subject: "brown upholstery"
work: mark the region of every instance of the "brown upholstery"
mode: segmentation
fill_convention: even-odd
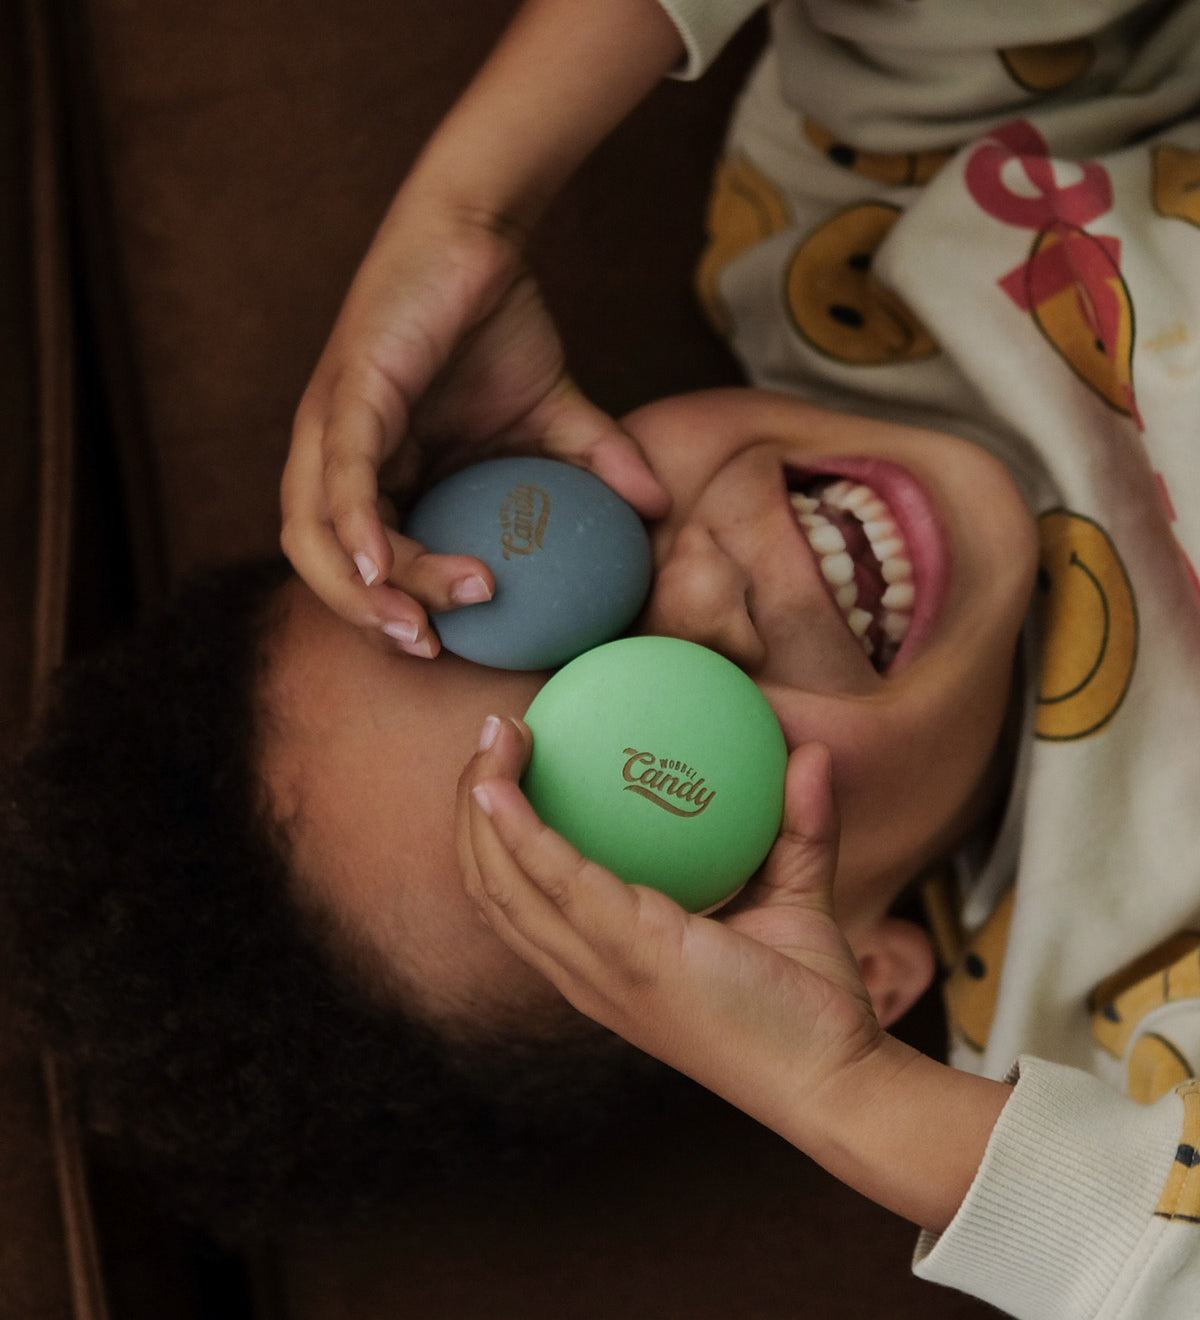
[[[0,125],[6,195],[47,202],[47,179],[61,178],[63,231],[45,225],[45,208],[0,208],[2,376],[9,435],[0,451],[4,722],[23,719],[35,673],[59,652],[89,645],[114,620],[193,566],[275,547],[278,481],[293,411],[355,265],[406,165],[511,11],[513,0],[0,0],[3,104],[21,110]],[[49,1122],[40,1060],[6,1058],[0,1014],[0,1320],[60,1320],[95,1320],[105,1304],[119,1320],[220,1316],[227,1320],[476,1320],[731,1320],[881,1316],[960,1320],[992,1313],[970,1300],[921,1285],[907,1275],[914,1230],[837,1185],[790,1147],[706,1095],[690,1090],[600,1153],[593,1167],[555,1183],[405,1203],[370,1230],[286,1242],[242,1260],[160,1220],[116,1171],[92,1166],[87,1196],[69,1157],[70,1125]],[[666,85],[597,155],[552,210],[539,243],[539,264],[582,384],[617,413],[658,394],[737,379],[731,362],[705,329],[689,293],[707,182],[730,98],[761,35],[751,28],[701,86]],[[48,63],[47,106],[60,117],[49,138],[23,110],[32,86],[24,15],[38,15]],[[941,1021],[928,1000],[908,1033],[936,1044]],[[104,1289],[87,1297],[98,1259],[89,1253],[88,1207],[95,1209]],[[64,1229],[55,1182],[65,1171],[76,1190]],[[41,536],[40,598],[27,564]],[[52,172],[29,187],[31,160]]]
[[[60,183],[51,144],[55,122],[43,31],[31,31],[19,3],[0,4],[0,219],[0,413],[5,422],[0,451],[0,657],[0,738],[7,747],[19,736],[45,672],[61,655],[70,536],[71,352]],[[95,1262],[81,1162],[71,1112],[60,1107],[62,1094],[44,1059],[21,1043],[0,985],[0,1319],[98,1320]]]
[[[93,122],[104,136],[88,155],[105,157],[116,225],[114,261],[125,282],[144,421],[153,439],[170,571],[275,545],[275,492],[293,410],[357,262],[409,161],[512,10],[511,0],[306,3],[302,0],[192,4],[78,0],[91,23],[99,104]],[[614,410],[733,370],[703,329],[687,292],[720,107],[681,88],[667,88],[657,113],[643,114],[600,153],[591,176],[569,191],[545,226],[546,280],[583,382]]]

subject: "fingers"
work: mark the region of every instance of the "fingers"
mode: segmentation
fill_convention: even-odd
[[[298,412],[281,488],[283,548],[299,574],[332,609],[357,626],[379,629],[410,654],[433,656],[440,647],[427,613],[490,599],[495,581],[480,561],[432,555],[387,528],[378,510],[379,474],[384,465],[403,460],[416,443],[409,434],[414,406],[440,420],[439,433],[489,445],[499,440],[557,455],[591,469],[647,517],[660,516],[670,503],[635,442],[584,397],[563,373],[561,342],[513,243],[490,228],[455,221],[447,231],[442,221],[417,215],[409,227],[396,220],[386,244],[366,260]],[[421,258],[396,260],[410,249]]]
[[[481,730],[479,750],[460,777],[457,793],[456,818],[456,842],[465,888],[486,921],[513,950],[539,969],[543,961],[522,929],[530,920],[528,913],[546,902],[534,885],[523,876],[499,838],[491,818],[506,806],[520,820],[527,806],[516,784],[527,762],[530,743],[527,729],[490,715]],[[518,919],[509,918],[514,909]]]
[[[298,409],[281,488],[285,551],[314,559],[336,547],[337,575],[348,580],[347,563],[354,567],[364,587],[386,578],[392,567],[391,553],[378,507],[378,469],[404,430],[406,409],[397,391],[361,373],[340,373],[330,382],[331,366],[321,364]],[[323,543],[310,544],[302,533],[317,523],[329,532]]]
[[[517,785],[530,748],[527,732],[510,722],[488,722],[480,750],[460,779],[458,836],[462,869],[468,892],[495,933],[583,1013],[753,1113],[763,1098],[762,1078],[780,1081],[784,1096],[795,1098],[797,1077],[819,1081],[844,1054],[843,1040],[857,1036],[870,1011],[853,956],[829,914],[806,907],[803,898],[746,912],[726,923],[689,915],[663,894],[623,882],[581,855],[540,821]],[[797,757],[785,848],[775,864],[780,873],[814,875],[819,869],[789,857],[790,849],[826,855],[831,815],[821,783],[828,761],[822,748]]]
[[[835,917],[833,895],[838,849],[838,819],[832,787],[830,756],[825,746],[813,743],[795,749],[788,760],[783,827],[761,873],[744,892],[736,905],[719,916],[735,931],[783,955],[826,988],[811,1006],[815,1015],[819,1003],[832,1011],[825,1024],[834,1042],[851,1038],[863,1030],[878,1030],[855,955]]]
[[[299,575],[330,608],[356,626],[382,629],[388,622],[409,626],[403,635],[416,639],[428,625],[422,608],[415,601],[389,600],[376,584],[384,584],[393,566],[393,550],[377,506],[378,495],[375,466],[368,454],[380,452],[382,443],[377,416],[372,415],[371,434],[356,454],[342,427],[338,451],[332,454],[326,449],[328,399],[316,380],[300,405],[281,482],[281,546]]]
[[[487,564],[472,556],[429,553],[421,544],[391,529],[386,530],[392,558],[392,570],[386,583],[381,584],[389,595],[405,594],[425,610],[438,612],[490,600],[495,592],[495,577]]]
[[[489,600],[496,587],[490,568],[472,557],[431,555],[417,543],[385,528],[392,568],[389,580],[379,580],[372,570],[369,583],[362,570],[349,558],[329,522],[320,520],[286,523],[282,546],[297,572],[330,608],[356,626],[375,630],[408,654],[428,659],[439,653],[440,643],[428,614]]]
[[[488,916],[501,913],[522,927],[534,925],[531,919],[548,905],[566,911],[573,906],[575,881],[591,869],[612,880],[616,892],[626,891],[621,882],[587,861],[567,841],[543,824],[519,789],[518,780],[528,759],[531,739],[527,728],[510,721],[488,721],[481,736],[481,750],[464,771],[458,796],[468,815],[473,856],[467,869],[469,890]]]
[[[477,560],[433,556],[388,529],[379,513],[379,473],[386,463],[410,461],[415,445],[408,435],[412,402],[422,395],[459,336],[471,306],[458,304],[439,283],[415,285],[404,263],[377,242],[360,268],[323,356],[298,409],[281,487],[282,547],[299,574],[325,603],[354,625],[379,629],[410,654],[432,656],[440,649],[427,612],[488,599],[495,587],[489,570]],[[398,242],[401,258],[408,243]]]
[[[281,486],[282,525],[281,546],[298,573],[330,608],[356,626],[377,630],[405,652],[430,659],[441,647],[427,614],[488,600],[495,591],[494,577],[487,566],[474,557],[430,555],[424,547],[385,526],[379,511],[374,440],[367,440],[357,452],[346,437],[348,424],[345,415],[337,428],[324,433],[305,415],[300,416]]]
[[[378,507],[378,472],[386,454],[391,451],[403,430],[405,409],[393,389],[393,411],[399,414],[392,418],[390,435],[382,404],[371,402],[365,392],[354,392],[344,386],[334,390],[320,440],[321,480],[324,498],[337,540],[350,556],[367,585],[390,574],[393,565]]]
[[[354,625],[380,630],[411,655],[434,656],[440,646],[427,614],[489,599],[496,588],[491,572],[480,560],[431,554],[387,527],[379,513],[379,473],[383,465],[404,457],[412,404],[428,382],[433,354],[428,337],[408,336],[423,345],[420,370],[408,369],[401,388],[395,360],[385,374],[360,347],[360,365],[335,373],[333,365],[320,366],[298,412],[281,488],[283,549],[300,575],[324,602]],[[662,516],[670,501],[636,443],[563,376],[558,337],[535,297],[531,309],[514,293],[486,324],[489,332],[461,345],[452,372],[439,387],[448,433],[535,447],[590,469],[646,517]],[[393,325],[388,333],[393,343],[402,339]]]
[[[389,529],[387,533],[392,559],[391,575],[388,581],[374,584],[367,589],[367,596],[376,613],[369,622],[405,652],[423,658],[432,658],[440,652],[440,641],[428,615],[490,600],[496,588],[491,569],[480,560],[467,556],[430,554],[419,544]]]
[[[464,772],[459,787],[459,829],[460,863],[468,893],[495,932],[582,1011],[613,1028],[624,1025],[618,1005],[647,970],[656,942],[647,936],[648,908],[659,902],[670,921],[685,921],[685,915],[662,895],[633,888],[588,859],[540,821],[516,782],[528,760],[529,731],[508,721],[488,722],[480,751]]]

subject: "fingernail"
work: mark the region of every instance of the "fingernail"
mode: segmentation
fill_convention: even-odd
[[[379,568],[370,557],[363,553],[358,553],[353,556],[354,562],[365,584],[370,587],[379,577]]]
[[[472,795],[479,806],[487,816],[491,817],[492,813],[492,803],[489,795],[484,785],[477,785],[471,790]]]
[[[454,603],[461,605],[466,605],[485,602],[492,598],[492,591],[482,577],[475,575],[462,580],[456,583],[451,590],[451,598]]]
[[[499,733],[501,725],[500,718],[490,714],[485,720],[480,732],[479,743],[479,751],[489,751],[495,743]]]
[[[404,647],[408,647],[415,643],[419,634],[419,627],[415,623],[402,621],[389,621],[383,625],[383,632]]]

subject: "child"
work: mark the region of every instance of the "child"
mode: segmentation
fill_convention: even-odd
[[[647,966],[630,942],[644,933],[613,891],[562,890],[503,779],[520,763],[510,732],[477,769],[501,838],[583,923],[566,931],[626,949],[640,1000],[562,960],[566,937],[476,816],[471,864],[506,904],[496,926],[587,1009],[728,1092],[858,1184],[941,1230],[971,1168],[980,1172],[943,1238],[922,1242],[919,1270],[1023,1315],[1190,1314],[1195,1275],[1196,1010],[1195,741],[1199,623],[1193,562],[1200,546],[1193,473],[1200,220],[1193,193],[1200,148],[1200,9],[1192,5],[1041,5],[1034,11],[912,0],[866,4],[781,0],[771,8],[773,41],[739,105],[714,191],[700,292],[756,382],[876,414],[890,411],[974,436],[1025,477],[1040,524],[1048,599],[1045,643],[1030,657],[1034,704],[1013,797],[993,848],[962,858],[943,925],[955,1035],[952,1062],[980,1078],[1019,1078],[983,1155],[998,1092],[856,1039],[918,1086],[891,1107],[905,1153],[890,1187],[869,1138],[821,1123],[822,1107],[779,1096],[782,1059],[809,1070],[811,1042],[783,1036],[795,1056],[754,1043],[755,994],[724,1025],[745,1051],[735,1083],[709,1038],[689,1038],[673,1015],[680,965]],[[366,259],[300,412],[285,491],[289,549],[314,588],[349,620],[400,625],[408,646],[430,650],[422,606],[445,602],[461,565],[444,565],[397,539],[389,545],[370,511],[379,457],[398,451],[426,384],[441,371],[430,409],[482,437],[507,428],[597,465],[647,509],[655,494],[617,435],[576,399],[519,259],[521,239],[562,176],[663,70],[698,72],[752,5],[618,1],[588,13],[547,0],[530,5],[428,147]],[[781,959],[757,961],[762,1002],[793,1020],[811,1007]],[[932,1204],[905,1177],[926,1159],[937,1142]],[[666,933],[722,957],[691,922]],[[487,378],[505,387],[465,396],[454,387]],[[946,1124],[955,1097],[965,1097],[972,1121]],[[834,1068],[824,1100],[851,1094]],[[378,429],[359,432],[355,414],[369,404]],[[819,823],[821,794],[795,790]],[[681,965],[696,977],[720,972],[707,961]],[[491,130],[519,150],[490,151]],[[354,584],[352,559],[375,585]]]
[[[70,670],[29,754],[7,778],[0,872],[6,977],[82,1081],[90,1121],[205,1219],[241,1229],[371,1206],[428,1176],[469,1173],[578,1146],[607,1117],[621,1119],[646,1069],[642,1058],[583,1017],[480,922],[460,879],[454,822],[460,775],[489,712],[518,720],[546,675],[488,669],[445,654],[434,664],[392,652],[327,608],[303,583],[272,566],[237,569],[198,584],[114,654]],[[1006,788],[1009,748],[1002,743],[1014,652],[1033,584],[1033,520],[1003,465],[956,437],[826,412],[781,395],[733,390],[661,400],[625,420],[672,500],[672,514],[652,529],[658,571],[643,626],[722,648],[752,672],[795,741],[819,736],[833,749],[843,821],[838,907],[883,1020],[897,1018],[928,985],[934,966],[925,933],[887,910],[913,876],[986,818]],[[913,600],[875,609],[868,627],[826,585],[820,511],[872,482],[875,536]],[[749,889],[729,922],[769,936],[777,897]],[[894,640],[867,655],[887,616]]]
[[[510,721],[490,722],[460,791],[460,848],[469,889],[497,933],[582,1011],[741,1106],[857,1188],[929,1230],[918,1251],[919,1273],[974,1293],[1019,1316],[1117,1314],[1186,1316],[1193,1312],[1200,1200],[1195,1178],[1200,987],[1200,906],[1193,862],[1200,836],[1190,803],[1200,766],[1192,732],[1200,712],[1195,606],[1166,508],[1148,501],[1131,506],[1121,545],[1126,565],[1154,564],[1159,576],[1132,576],[1097,523],[1056,507],[1040,518],[1045,635],[1026,657],[1032,679],[1015,774],[1003,819],[959,850],[946,938],[954,1068],[920,1056],[881,1030],[904,1003],[919,961],[881,908],[861,907],[865,892],[894,899],[878,864],[865,891],[856,866],[864,851],[863,769],[890,785],[869,807],[914,874],[932,855],[902,852],[906,827],[924,820],[942,773],[967,787],[981,782],[950,730],[977,712],[988,687],[954,693],[944,670],[937,685],[946,706],[893,726],[868,695],[829,712],[819,684],[823,651],[803,612],[779,608],[779,585],[795,580],[768,513],[744,485],[707,483],[705,433],[697,412],[678,408],[674,463],[701,469],[692,486],[670,479],[652,444],[654,407],[627,421],[677,501],[659,544],[661,594],[681,561],[694,566],[678,617],[668,594],[650,608],[649,626],[670,633],[677,617],[712,620],[708,640],[747,667],[773,701],[794,751],[786,829],[748,906],[724,922],[691,917],[656,894],[626,887],[542,827],[515,787],[529,748]],[[894,697],[929,659],[917,614],[885,682]],[[803,696],[781,694],[768,680],[779,655],[806,660]],[[980,485],[974,534],[982,545],[1005,521],[993,488]],[[958,548],[950,577],[971,598],[972,561]],[[868,714],[883,725],[866,756],[854,741]],[[931,583],[928,568],[914,575],[919,602]],[[1019,562],[1021,538],[1011,526],[1007,538]],[[959,655],[980,674],[980,652]],[[758,569],[740,577],[728,561]]]
[[[21,761],[4,767],[0,812],[0,919],[5,999],[75,1079],[88,1132],[113,1159],[141,1175],[149,1192],[186,1219],[241,1240],[296,1226],[346,1224],[433,1182],[479,1182],[513,1167],[544,1171],[588,1146],[653,1079],[646,1063],[568,1010],[543,1014],[552,1049],[479,1011],[468,1016],[469,1032],[443,1032],[386,967],[372,930],[398,930],[408,912],[384,911],[366,931],[314,895],[303,827],[318,810],[282,797],[274,810],[263,779],[264,746],[289,747],[287,698],[269,698],[276,657],[287,655],[291,596],[303,596],[285,562],[239,564],[197,578],[111,650],[65,668]],[[388,862],[391,879],[426,880],[421,825],[401,838]],[[480,668],[480,693],[488,708],[519,714],[530,690],[488,684]],[[481,926],[450,874],[435,877],[465,912],[464,945]],[[476,735],[472,727],[438,807],[449,835],[455,775]],[[466,690],[449,663],[429,678],[452,699]],[[430,758],[392,747],[392,757],[414,768],[414,793]],[[403,792],[388,803],[388,817],[412,822]],[[408,691],[392,657],[391,690]],[[318,649],[301,642],[296,666]],[[383,658],[363,642],[358,659]]]

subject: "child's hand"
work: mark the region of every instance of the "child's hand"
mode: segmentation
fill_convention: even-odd
[[[837,831],[826,750],[813,744],[796,750],[789,763],[784,829],[759,878],[738,902],[736,915],[695,918],[657,891],[625,884],[580,854],[540,822],[516,784],[526,762],[530,736],[525,726],[489,723],[484,740],[495,739],[470,762],[460,782],[458,816],[460,862],[470,894],[497,934],[564,994],[581,1011],[786,1134],[797,1133],[797,1113],[884,1038],[850,949],[831,916],[830,890],[836,858]]]
[[[762,872],[727,914],[695,918],[657,891],[626,884],[585,858],[540,822],[517,786],[532,742],[526,726],[489,720],[480,750],[459,782],[457,832],[460,861],[468,891],[496,933],[560,990],[576,1008],[711,1089],[806,1152],[842,1180],[896,1213],[936,1232],[947,1226],[969,1187],[1010,1088],[1003,1083],[955,1071],[888,1035],[878,1023],[854,957],[830,913],[837,833],[826,751],[815,744],[796,749],[789,763],[783,831]]]
[[[325,350],[300,405],[282,483],[283,547],[299,573],[327,604],[353,624],[384,629],[406,652],[435,655],[439,645],[425,613],[488,598],[495,586],[489,569],[473,557],[431,555],[387,525],[379,507],[380,472],[411,477],[419,461],[413,433],[482,445],[499,440],[562,457],[592,469],[648,517],[664,513],[667,499],[632,439],[582,396],[565,372],[561,341],[522,258],[518,235],[483,217],[457,215],[402,192],[356,276]]]

